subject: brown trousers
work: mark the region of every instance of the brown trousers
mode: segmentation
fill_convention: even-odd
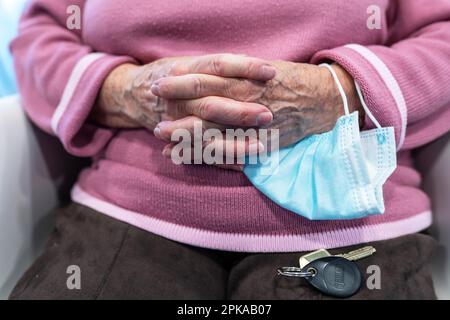
[[[86,207],[74,203],[58,211],[56,227],[43,254],[31,267],[19,282],[9,299],[288,299],[330,299],[309,286],[304,279],[277,276],[276,269],[281,266],[295,266],[301,253],[235,253],[199,248],[175,242],[113,219]],[[436,299],[428,267],[428,263],[436,245],[432,238],[423,234],[414,234],[394,239],[372,243],[378,251],[374,255],[357,262],[365,279],[361,289],[352,299]],[[368,276],[366,272],[368,265],[379,265],[381,273],[381,289],[368,289],[365,282]],[[70,275],[67,268],[72,265],[79,266],[81,289],[69,289],[67,283]],[[330,250],[334,253],[348,251],[353,247]]]

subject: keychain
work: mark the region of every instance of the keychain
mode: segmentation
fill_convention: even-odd
[[[307,282],[321,292],[327,295],[343,298],[350,297],[358,292],[362,283],[362,274],[354,261],[358,260],[371,255],[376,251],[374,247],[370,246],[361,248],[345,254],[335,255],[331,255],[327,250],[323,249],[318,250],[300,257],[299,262],[300,267],[282,267],[277,270],[278,274],[283,276],[304,278]]]

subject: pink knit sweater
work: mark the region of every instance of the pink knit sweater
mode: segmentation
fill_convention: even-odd
[[[411,150],[427,143],[446,133],[450,128],[450,0],[350,0],[346,1],[326,0],[233,0],[221,1],[199,0],[94,0],[32,0],[22,19],[19,36],[12,43],[19,86],[25,108],[31,119],[44,130],[59,137],[67,152],[76,156],[93,158],[93,166],[82,171],[72,193],[73,200],[120,220],[168,238],[197,246],[235,251],[295,251],[341,246],[390,238],[419,231],[431,224],[430,200],[420,188],[420,176],[413,166]],[[316,64],[326,60],[334,60],[341,64],[361,85],[369,107],[382,126],[394,126],[398,149],[398,167],[384,187],[386,214],[347,221],[310,221],[277,206],[254,188],[243,174],[201,165],[175,165],[161,155],[163,144],[145,130],[113,130],[96,126],[86,121],[104,79],[113,68],[125,62],[147,63],[168,56],[202,55],[210,53],[237,53],[269,59],[278,59]],[[66,26],[69,5],[79,5],[82,15],[82,30],[69,30]],[[367,24],[379,8],[381,16],[381,29],[369,29]],[[366,128],[374,127],[367,119]]]

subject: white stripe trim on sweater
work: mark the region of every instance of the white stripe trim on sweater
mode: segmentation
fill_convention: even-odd
[[[69,104],[72,99],[76,89],[82,77],[88,68],[96,61],[106,55],[102,53],[92,53],[85,56],[79,60],[72,71],[67,84],[65,88],[61,99],[52,117],[51,122],[51,126],[54,133],[58,135],[57,131],[59,123],[63,115],[68,108]]]
[[[374,68],[380,76],[383,81],[390,92],[396,103],[397,108],[400,114],[401,122],[401,126],[400,137],[397,149],[398,151],[402,146],[405,139],[407,123],[407,108],[405,100],[403,94],[399,85],[395,78],[384,62],[375,54],[372,51],[365,47],[357,44],[349,44],[344,47],[351,49],[355,51],[365,58]]]
[[[377,224],[367,225],[349,226],[345,228],[315,233],[292,235],[257,234],[221,232],[206,230],[182,225],[162,220],[123,208],[95,197],[86,192],[77,183],[72,190],[71,196],[73,201],[95,210],[115,219],[132,225],[139,228],[172,240],[200,247],[229,251],[248,252],[287,252],[310,251],[322,248],[334,248],[388,239],[418,232],[430,226],[432,221],[432,215],[430,210],[395,221],[388,221]]]

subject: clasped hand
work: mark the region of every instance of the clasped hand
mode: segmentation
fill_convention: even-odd
[[[341,98],[329,70],[315,65],[282,61],[270,61],[238,55],[223,54],[195,57],[165,58],[143,66],[137,66],[129,64],[118,67],[106,79],[100,94],[97,106],[91,118],[100,123],[111,127],[134,128],[143,127],[153,130],[156,137],[168,143],[162,153],[169,157],[175,142],[170,140],[176,129],[185,129],[194,132],[194,125],[201,125],[203,130],[214,128],[223,132],[228,128],[252,128],[279,129],[279,147],[287,146],[313,134],[331,130],[340,116],[344,114]],[[224,155],[229,149],[238,154],[240,149],[246,153],[262,151],[263,145],[256,140],[237,140],[229,141],[224,133],[222,138],[204,142],[204,147],[213,145],[216,150],[221,149]],[[351,76],[338,65],[333,65],[349,98],[350,111],[361,110]],[[241,169],[240,165],[228,165],[232,169]]]

